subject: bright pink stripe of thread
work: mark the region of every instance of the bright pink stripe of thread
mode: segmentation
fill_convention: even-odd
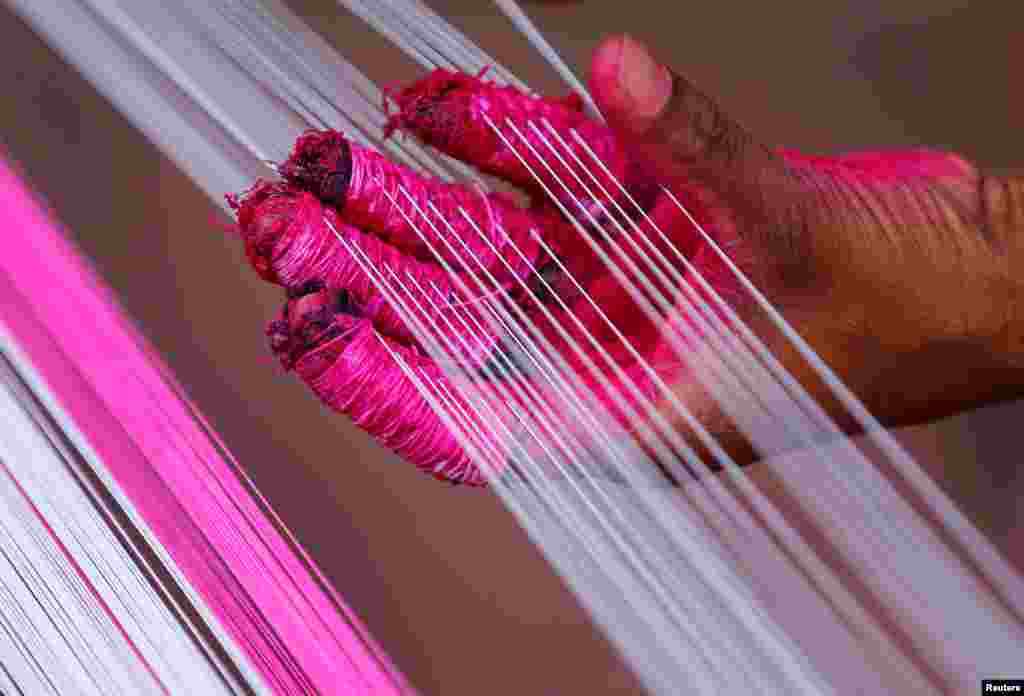
[[[354,615],[277,520],[187,398],[166,367],[122,313],[113,294],[66,239],[7,164],[0,160],[0,210],[3,217],[4,253],[0,255],[0,318],[32,359],[37,370],[192,585],[275,693],[396,694],[411,690]]]

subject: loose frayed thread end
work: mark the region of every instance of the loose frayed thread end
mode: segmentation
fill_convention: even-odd
[[[501,94],[509,101],[543,103],[560,108],[570,113],[583,114],[585,106],[581,97],[575,93],[560,97],[535,97],[524,94],[514,87],[502,86],[484,79],[493,66],[486,66],[474,76],[441,68],[436,69],[423,79],[407,87],[390,87],[383,89],[383,108],[388,117],[384,130],[385,137],[390,137],[394,132],[403,130],[417,133],[430,132],[434,141],[443,138],[446,131],[454,139],[458,139],[460,130],[469,123],[466,118],[472,113],[475,101],[482,95]]]
[[[348,139],[337,130],[310,130],[298,138],[288,159],[277,168],[283,178],[316,195],[320,200],[341,210],[345,204],[352,175],[352,151]]]

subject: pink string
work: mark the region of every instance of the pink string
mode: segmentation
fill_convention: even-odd
[[[439,70],[406,89],[388,91],[399,112],[391,116],[390,127],[406,129],[455,158],[524,187],[532,196],[531,207],[522,207],[511,197],[427,178],[353,142],[335,130],[310,130],[299,136],[288,159],[278,169],[285,182],[258,182],[242,196],[230,196],[251,265],[265,280],[286,287],[290,299],[266,332],[285,369],[295,369],[326,405],[345,414],[389,448],[439,478],[473,485],[485,481],[391,355],[426,371],[431,381],[447,388],[447,377],[428,357],[403,317],[406,311],[454,359],[475,372],[504,366],[498,351],[511,346],[511,336],[498,336],[483,308],[515,303],[615,418],[627,420],[625,406],[637,406],[635,395],[602,389],[572,346],[590,355],[595,340],[647,400],[657,397],[656,382],[636,359],[637,351],[671,384],[686,372],[653,323],[632,304],[616,276],[608,272],[589,244],[590,237],[562,216],[573,215],[603,242],[602,223],[634,224],[632,211],[612,205],[620,196],[619,179],[650,215],[636,224],[665,259],[681,252],[725,290],[728,278],[717,272],[716,258],[703,252],[703,239],[660,188],[646,163],[627,153],[607,127],[588,119],[578,98],[556,99],[530,96],[468,75]],[[697,218],[724,244],[734,231],[702,189],[677,180]],[[529,126],[554,128],[576,157],[551,157],[547,139]],[[626,256],[643,268],[649,260],[648,247],[625,243],[610,224],[605,224]],[[488,123],[488,118],[515,143],[511,122],[533,148],[517,147],[526,165]],[[551,191],[566,198],[561,212],[532,177],[537,172]],[[669,297],[679,289],[652,280],[661,293]],[[584,171],[593,151],[605,165]],[[509,396],[511,410],[532,407]],[[589,151],[568,136],[570,128],[579,134]],[[568,319],[563,301],[587,331]],[[458,296],[461,278],[473,296]],[[546,244],[559,262],[542,252]],[[494,423],[480,429],[494,434]]]
[[[8,166],[0,162],[0,209],[4,218],[4,253],[0,257],[0,318],[29,356],[52,392],[199,595],[274,693],[400,694],[410,689],[357,619],[278,520],[186,397],[164,364],[122,313],[114,296],[56,227]]]
[[[451,313],[449,306],[466,302],[456,292],[447,273],[439,266],[402,253],[398,248],[353,226],[341,223],[334,209],[324,205],[312,194],[281,183],[260,183],[238,203],[239,226],[251,263],[264,278],[290,289],[300,289],[312,282],[323,283],[327,288],[347,291],[361,316],[368,317],[380,333],[406,343],[414,343],[415,337],[396,308],[386,300],[374,281],[362,268],[368,262],[407,303],[418,302],[422,312],[416,312],[419,319],[429,326],[432,320],[443,336],[451,333],[439,314],[444,312]],[[338,238],[338,234],[366,256],[357,260]],[[417,285],[430,293],[425,296],[415,290]],[[456,346],[461,345],[454,337],[450,337]]]
[[[296,371],[324,403],[335,410],[348,415],[356,425],[374,435],[382,444],[423,470],[449,482],[479,486],[486,485],[486,476],[468,457],[450,430],[438,416],[380,342],[372,324],[364,319],[350,319],[343,335],[302,357],[295,366]],[[432,360],[411,348],[385,338],[391,348],[413,372],[423,375],[434,384],[448,384],[448,378]],[[493,430],[485,424],[475,423],[476,431],[489,435]],[[448,388],[455,398],[459,398],[457,390]],[[471,414],[472,410],[463,405],[463,412]]]
[[[574,128],[608,167],[614,179],[601,172],[596,175],[609,192],[616,191],[615,181],[622,181],[628,165],[628,158],[609,128],[588,118],[578,95],[563,98],[533,97],[509,86],[503,87],[466,74],[437,69],[425,78],[390,97],[399,110],[390,117],[389,130],[406,130],[449,155],[475,165],[483,171],[501,177],[530,191],[538,191],[538,186],[529,170],[498,136],[487,122],[485,115],[514,143],[518,139],[504,121],[511,120],[539,154],[523,151],[526,161],[551,189],[561,195],[559,180],[567,182],[574,196],[586,199],[585,192],[564,165],[553,158],[543,140],[535,135],[528,124],[533,123],[547,136],[544,120],[562,135]],[[589,161],[586,153],[573,142],[569,144],[583,162]],[[551,167],[554,177],[542,163],[541,158]]]
[[[484,193],[470,187],[421,176],[414,171],[389,160],[378,152],[350,141],[335,130],[307,132],[297,140],[292,155],[280,168],[285,177],[320,194],[320,198],[337,209],[342,222],[357,227],[422,260],[433,262],[435,258],[431,247],[458,270],[476,270],[455,239],[465,240],[481,263],[502,282],[510,280],[507,270],[459,211],[463,209],[502,256],[512,259],[511,245],[515,245],[529,259],[538,259],[540,249],[529,233],[533,228],[549,239],[548,228],[562,223],[554,216],[523,208],[509,195],[502,193]],[[344,191],[337,191],[332,178],[340,168],[346,169]],[[520,278],[527,274],[522,262],[514,261],[511,266]],[[421,236],[429,240],[429,248]]]

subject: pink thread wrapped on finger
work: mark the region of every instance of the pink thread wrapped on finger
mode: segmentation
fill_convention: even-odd
[[[600,199],[607,198],[593,182],[588,173],[592,173],[612,199],[619,196],[618,182],[625,181],[629,159],[609,128],[585,116],[581,99],[576,95],[563,98],[533,97],[511,87],[501,87],[469,75],[439,69],[409,87],[388,95],[399,111],[390,117],[388,128],[405,130],[449,155],[473,164],[483,171],[498,176],[540,195],[545,195],[534,174],[575,214],[574,197],[587,202],[590,198],[577,177]],[[570,135],[574,130],[610,172],[610,177]],[[568,151],[550,133],[545,122],[563,138]],[[507,142],[488,124],[488,119],[500,130]],[[545,141],[553,146],[565,163],[554,154]],[[524,137],[528,146],[521,141],[516,131]]]
[[[439,267],[411,258],[377,238],[339,221],[337,213],[308,192],[295,189],[289,184],[261,182],[235,203],[238,207],[239,226],[253,267],[267,280],[291,289],[300,289],[312,282],[320,282],[330,288],[346,291],[359,314],[368,318],[380,332],[407,343],[416,340],[413,331],[363,267],[376,271],[378,283],[382,278],[395,296],[405,302],[406,308],[454,352],[463,351],[463,357],[475,361],[481,359],[494,343],[490,336],[476,336],[471,342],[455,331],[459,327],[441,316],[453,303],[482,322],[471,304],[461,304],[448,275]],[[339,236],[348,243],[349,249],[339,240]]]
[[[417,391],[416,386],[396,364],[391,356],[381,344],[369,322],[356,320],[355,325],[335,342],[345,344],[340,349],[328,342],[320,351],[338,351],[328,360],[321,360],[316,352],[303,357],[296,365],[296,372],[329,407],[349,415],[357,426],[374,435],[382,444],[426,471],[444,480],[471,485],[483,485],[486,480],[479,468],[471,461],[450,430]],[[391,342],[391,349],[398,353],[410,369],[437,384],[448,384],[447,378],[431,360],[397,342]],[[477,423],[477,431],[489,432]],[[471,411],[463,405],[463,412]]]
[[[490,193],[425,177],[392,162],[379,153],[351,141],[336,131],[309,131],[297,140],[291,156],[280,168],[283,176],[315,192],[324,203],[336,209],[342,221],[373,234],[386,242],[423,260],[434,262],[437,254],[456,269],[476,273],[481,264],[501,282],[508,282],[510,271],[496,259],[496,253],[509,260],[513,273],[521,278],[531,269],[512,248],[518,248],[527,261],[540,259],[540,249],[530,233],[533,229],[548,238],[548,228],[558,222],[554,216],[524,209],[511,196],[501,193]]]
[[[505,461],[519,441],[497,443],[497,430],[515,423],[478,423],[429,350],[435,340],[447,358],[484,379],[504,383],[520,369],[506,361],[520,315],[497,331],[490,313],[515,304],[582,380],[584,391],[597,399],[616,421],[630,427],[629,408],[662,397],[649,368],[669,385],[682,378],[685,370],[661,335],[662,324],[640,311],[591,245],[602,246],[629,280],[637,281],[631,262],[646,274],[654,247],[675,267],[680,253],[707,275],[717,267],[699,235],[662,190],[643,162],[629,158],[606,127],[586,118],[577,100],[536,98],[465,75],[439,71],[393,97],[400,111],[391,117],[391,127],[406,129],[451,155],[521,186],[533,197],[532,207],[522,207],[513,198],[426,178],[331,130],[305,132],[280,170],[285,182],[260,182],[240,198],[232,198],[250,262],[262,278],[287,288],[289,300],[266,333],[284,368],[295,371],[328,406],[351,417],[355,423],[421,469],[455,482],[482,484],[486,475],[472,464],[456,438],[396,362],[394,355],[430,385],[443,386],[461,418],[469,418],[489,461]],[[724,228],[713,226],[716,202],[683,182],[673,182],[693,214],[719,238]],[[488,392],[496,416],[536,408],[503,388]],[[557,142],[545,125],[550,124],[568,145],[555,156],[544,141]],[[679,291],[670,279],[649,281],[667,298]],[[404,306],[428,335],[411,330],[393,300]],[[526,160],[525,165],[484,119],[485,114]],[[587,356],[593,358],[614,388],[590,373]],[[574,130],[603,163],[601,168],[569,133]],[[519,141],[506,119],[527,137],[529,148]],[[640,206],[619,197],[623,184]],[[651,242],[634,248],[626,234]],[[568,209],[563,211],[547,199],[549,191]],[[459,296],[460,278],[473,296]],[[544,240],[558,259],[549,257],[538,240]],[[613,243],[621,247],[625,261],[610,250]],[[529,369],[514,378],[534,381]],[[568,431],[577,434],[575,418],[570,415]],[[551,393],[549,404],[559,404],[564,397]],[[597,353],[616,364],[609,371]],[[586,229],[575,226],[563,213],[575,217]],[[623,374],[635,387],[621,389]],[[690,316],[668,319],[692,325]],[[533,385],[547,392],[541,379]]]
[[[292,301],[283,311],[283,318],[271,324],[272,346],[321,400],[329,407],[350,417],[354,424],[374,436],[379,442],[425,471],[442,480],[473,485],[484,485],[484,473],[473,464],[448,427],[436,414],[389,352],[389,347],[428,389],[438,390],[438,385],[448,386],[448,379],[432,361],[414,348],[380,335],[368,319],[342,313],[324,312],[327,294],[321,291]],[[459,398],[455,390],[448,387],[446,394]],[[481,445],[495,449],[495,442],[488,441]]]

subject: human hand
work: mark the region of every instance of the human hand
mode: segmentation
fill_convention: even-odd
[[[900,425],[938,418],[977,405],[1024,395],[1024,181],[987,176],[959,156],[931,151],[862,152],[834,157],[813,157],[765,146],[689,82],[656,62],[643,46],[626,36],[607,39],[595,53],[591,70],[591,91],[620,141],[633,152],[642,154],[662,180],[700,193],[710,225],[738,242],[729,254],[802,335],[885,425]],[[770,349],[847,431],[855,427],[812,370],[740,292],[731,298],[737,310],[767,341]],[[683,379],[674,390],[741,460],[753,454],[717,405],[693,380]]]
[[[527,135],[527,123],[547,119],[564,138],[573,127],[610,168],[597,177],[618,203],[615,182],[622,180],[666,235],[759,332],[782,361],[847,428],[852,427],[800,359],[770,329],[688,221],[658,188],[666,182],[798,329],[882,419],[890,423],[933,417],[985,399],[1016,395],[1021,373],[1014,358],[1019,336],[1011,258],[1019,258],[1013,220],[996,212],[1016,210],[1011,186],[980,177],[958,157],[922,152],[823,159],[764,149],[687,83],[677,79],[674,97],[651,89],[630,103],[619,81],[619,57],[637,61],[637,45],[612,38],[595,54],[591,86],[613,130],[584,119],[578,100],[530,99],[511,90],[497,90],[471,77],[438,72],[393,97],[400,108],[392,123],[453,156],[518,185],[534,197],[528,209],[497,193],[489,196],[423,179],[330,131],[304,135],[281,170],[286,182],[261,183],[235,204],[250,258],[260,275],[287,288],[289,301],[268,330],[273,350],[324,400],[406,458],[442,479],[479,485],[485,479],[395,361],[394,354],[434,385],[448,382],[377,285],[384,278],[409,302],[416,294],[421,322],[472,367],[486,364],[508,339],[491,333],[472,301],[495,292],[515,304],[562,353],[592,393],[623,421],[636,403],[663,397],[667,383],[738,461],[750,461],[753,451],[664,340],[663,327],[642,317],[566,214],[583,221],[598,210],[576,206],[578,166],[546,173],[538,159],[525,152],[526,167],[485,123],[484,113],[501,125],[505,115]],[[635,385],[632,397],[601,388],[572,344],[604,348],[618,367],[610,381]],[[951,359],[984,375],[967,380],[946,369],[938,381],[934,369]],[[562,270],[568,270],[605,313],[602,318]],[[461,222],[459,207],[467,209],[483,233]],[[535,229],[562,265],[555,264],[530,231]],[[545,192],[554,192],[563,210],[546,202]],[[376,282],[367,276],[365,264],[381,270]],[[635,221],[649,234],[649,219]],[[456,269],[461,286],[444,268]],[[684,422],[678,428],[693,440]]]

